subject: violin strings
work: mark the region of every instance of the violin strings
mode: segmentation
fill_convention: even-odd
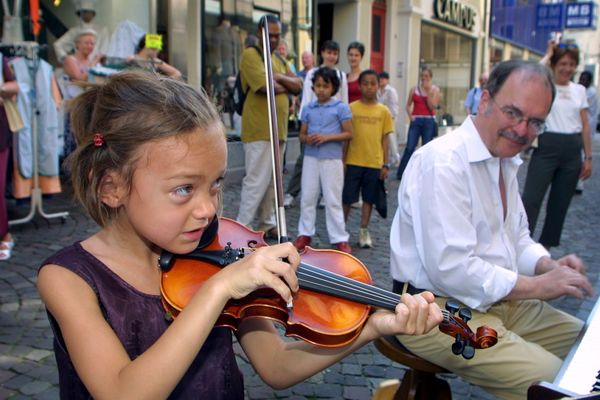
[[[349,300],[353,300],[390,309],[394,309],[400,300],[400,296],[396,294],[366,283],[355,280],[317,267],[303,262],[297,273],[301,282],[303,281],[310,286],[315,290],[321,289],[324,293],[335,294],[330,292],[335,291],[339,295]]]
[[[346,277],[323,269],[307,263],[302,263],[297,273],[299,280],[313,286],[309,289],[318,290],[320,287],[325,294],[337,294],[344,299],[358,301],[365,304],[382,307],[393,310],[400,300],[400,295],[375,286]],[[455,318],[453,314],[446,310],[442,310],[443,322],[448,323]],[[331,293],[333,291],[338,293]]]
[[[343,276],[314,266],[309,264],[304,264],[309,268],[305,268],[307,272],[312,272],[316,278],[320,279],[326,285],[329,283],[333,283],[338,289],[349,294],[358,294],[359,297],[365,297],[371,301],[375,301],[379,300],[388,301],[390,307],[394,307],[399,302],[400,296],[394,293],[378,287]]]

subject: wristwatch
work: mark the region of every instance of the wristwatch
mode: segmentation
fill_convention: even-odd
[[[384,164],[383,167],[384,168],[388,169],[389,170],[391,166],[389,163],[388,164]]]

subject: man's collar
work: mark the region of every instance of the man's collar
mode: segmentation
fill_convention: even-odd
[[[468,160],[471,163],[485,161],[494,158],[498,158],[492,155],[486,146],[479,132],[475,126],[473,121],[474,117],[472,116],[468,116],[463,123],[462,127],[463,127],[466,133],[468,140],[465,141],[466,145]],[[518,154],[506,159],[517,166],[523,162]]]

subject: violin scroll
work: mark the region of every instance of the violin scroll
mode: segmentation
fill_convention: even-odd
[[[457,300],[448,300],[445,306],[446,310],[443,311],[444,318],[439,327],[440,331],[455,338],[452,348],[453,353],[457,355],[462,355],[465,359],[469,359],[473,358],[476,349],[483,349],[491,347],[497,343],[497,332],[491,328],[484,326],[478,327],[475,334],[467,324],[472,316],[470,309],[461,306]],[[454,315],[458,313],[458,316]]]

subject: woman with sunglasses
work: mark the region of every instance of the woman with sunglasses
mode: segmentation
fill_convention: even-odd
[[[531,157],[522,198],[528,218],[530,231],[533,234],[546,191],[550,188],[546,209],[546,216],[539,242],[547,248],[559,246],[564,220],[579,178],[584,180],[590,177],[592,172],[592,154],[590,129],[587,116],[588,106],[585,87],[572,81],[579,61],[579,50],[575,44],[567,43],[558,43],[551,41],[544,59],[548,59],[553,74],[556,94],[550,113],[547,118],[545,131],[539,135],[538,144]],[[583,147],[584,158],[582,163],[581,151]]]

